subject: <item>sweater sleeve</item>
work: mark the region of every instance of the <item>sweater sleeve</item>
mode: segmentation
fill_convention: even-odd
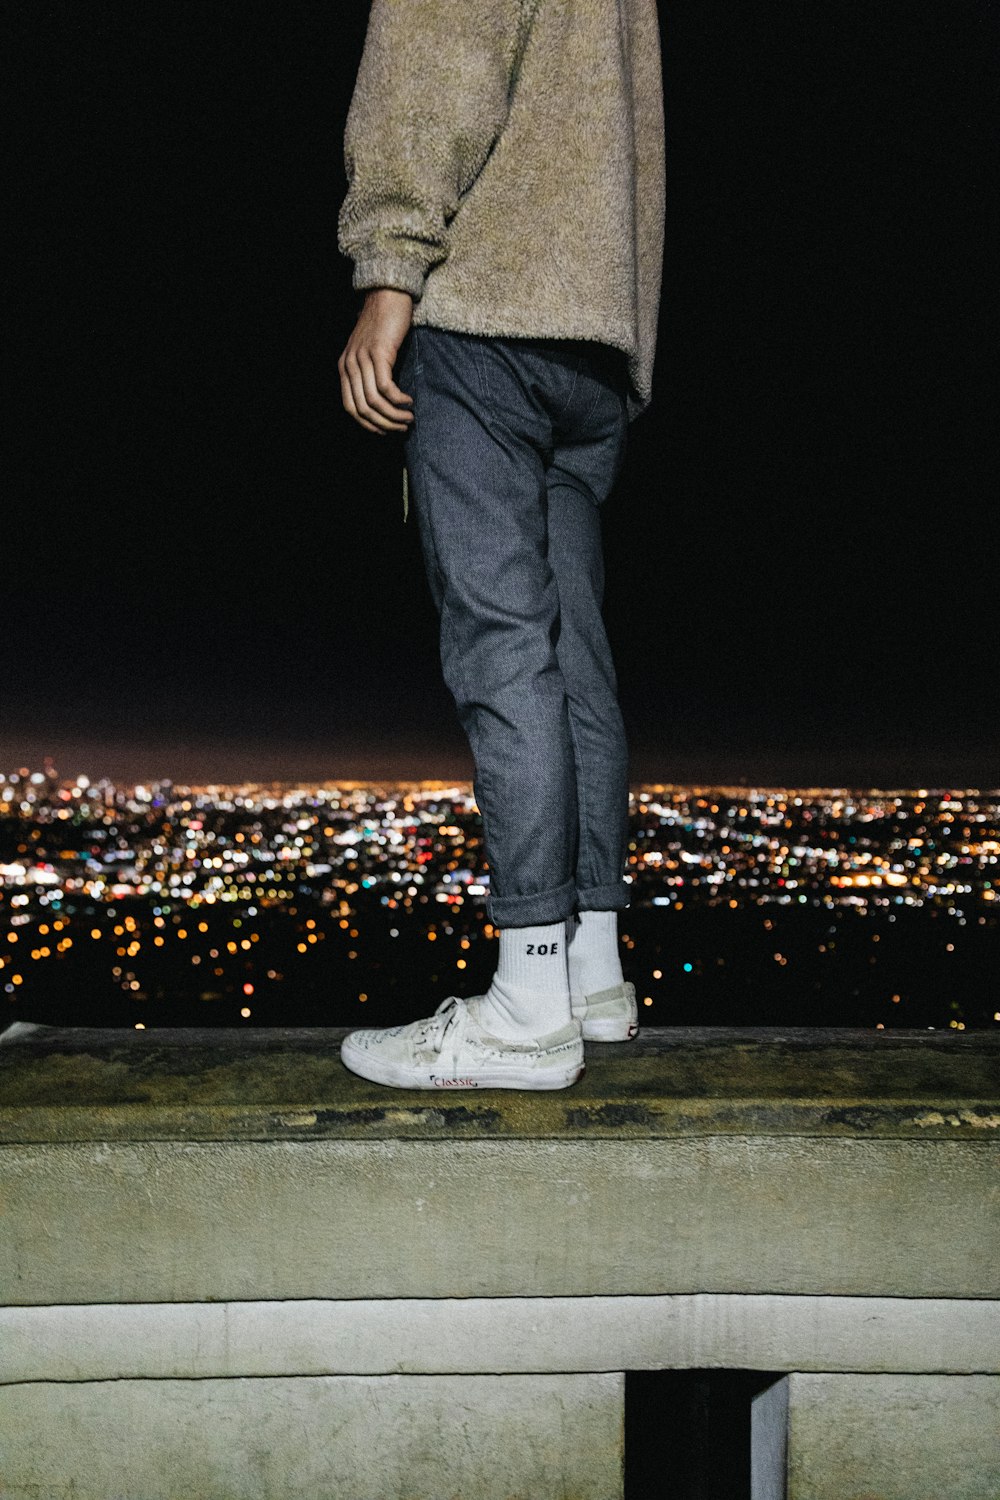
[[[448,255],[449,222],[482,169],[507,117],[514,80],[537,0],[372,0],[365,44],[345,127],[344,154],[348,188],[338,219],[339,251],[354,260],[353,288],[394,287],[420,298],[428,271]]]

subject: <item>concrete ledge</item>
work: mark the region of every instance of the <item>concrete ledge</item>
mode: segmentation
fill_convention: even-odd
[[[771,1498],[823,1500],[807,1465],[822,1462],[833,1430],[801,1381],[940,1381],[955,1432],[992,1419],[1000,1352],[1000,1034],[649,1030],[631,1046],[589,1046],[586,1078],[566,1092],[410,1093],[362,1083],[337,1060],[338,1031],[104,1032],[17,1025],[0,1037],[0,1421],[6,1440],[3,1492],[16,1500],[73,1493],[77,1500],[312,1500],[323,1493],[384,1500],[506,1500],[558,1494],[581,1500],[621,1500],[624,1370],[719,1365],[795,1371],[771,1402]],[[909,1387],[871,1387],[900,1392],[912,1474],[947,1475],[957,1450],[947,1422],[905,1423]],[[831,1385],[845,1429],[857,1420],[860,1459],[876,1451],[870,1392]],[[784,1455],[798,1452],[805,1481],[786,1495]],[[979,1500],[990,1491],[949,1489],[946,1476],[933,1500]]]
[[[405,1298],[744,1295],[994,1298],[1000,1295],[1000,1035],[655,1031],[636,1044],[588,1048],[586,1085],[548,1095],[498,1090],[441,1095],[383,1089],[348,1074],[335,1056],[335,1034],[324,1032],[103,1032],[15,1027],[0,1046],[0,1299],[8,1305]]]
[[[812,1371],[1000,1373],[1000,1303],[864,1298],[696,1296],[321,1301],[102,1305],[0,1309],[0,1384],[23,1382],[387,1373],[442,1374],[594,1372],[644,1369],[723,1368]]]
[[[657,1139],[722,1134],[767,1136],[817,1134],[827,1138],[1000,1139],[1000,1033],[798,1029],[646,1028],[628,1045],[587,1044],[587,1073],[572,1089],[546,1094],[499,1090],[417,1091],[387,1089],[350,1075],[339,1062],[339,1045],[347,1029],[161,1029],[142,1031],[51,1027],[17,1023],[0,1034],[0,1142],[188,1140],[346,1140]]]

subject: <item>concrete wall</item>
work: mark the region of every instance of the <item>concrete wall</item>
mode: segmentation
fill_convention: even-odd
[[[1000,1495],[1000,1377],[923,1375],[830,1375],[793,1373],[754,1400],[752,1500],[997,1500]]]
[[[0,1493],[8,1500],[117,1500],[125,1496],[141,1500],[383,1500],[396,1496],[432,1497],[436,1500],[540,1500],[551,1495],[573,1500],[621,1500],[623,1376],[611,1375],[357,1376],[198,1380],[134,1380],[77,1384],[10,1385],[0,1388],[0,1430],[4,1435]]]
[[[18,1498],[315,1500],[321,1494],[415,1500],[620,1496],[623,1371],[717,1366],[791,1372],[758,1408],[755,1442],[760,1500],[826,1500],[808,1466],[868,1399],[862,1380],[946,1377],[952,1419],[913,1424],[892,1473],[936,1473],[954,1449],[944,1430],[972,1432],[992,1408],[1000,1364],[1000,1036],[800,1032],[644,1032],[638,1045],[588,1047],[588,1074],[575,1088],[546,1096],[497,1091],[443,1098],[365,1085],[338,1064],[334,1032],[107,1033],[17,1026],[0,1041],[0,1495]],[[968,1444],[961,1500],[987,1495],[993,1450]],[[805,1379],[832,1381],[844,1416],[827,1425]],[[857,1498],[884,1500],[875,1480]],[[858,1447],[861,1474],[876,1441]]]
[[[1,1299],[9,1303],[597,1295],[656,1295],[705,1292],[758,1294],[990,1298],[1000,1297],[1000,1215],[996,1146],[979,1141],[758,1138],[727,1135],[675,1140],[299,1141],[164,1141],[12,1145],[3,1152]]]

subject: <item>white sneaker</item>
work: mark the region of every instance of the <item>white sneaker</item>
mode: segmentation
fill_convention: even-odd
[[[385,1029],[361,1029],[347,1034],[341,1046],[341,1059],[347,1068],[366,1079],[395,1087],[430,1089],[515,1088],[535,1090],[564,1088],[575,1083],[584,1072],[584,1051],[580,1025],[577,1020],[540,1038],[518,1041],[496,1037],[482,1030],[470,1014],[465,999],[451,995],[428,1019]]]
[[[572,1016],[581,1023],[583,1039],[608,1042],[631,1040],[638,1032],[638,1012],[634,984],[629,980],[620,984],[586,996],[582,1000],[572,997]]]

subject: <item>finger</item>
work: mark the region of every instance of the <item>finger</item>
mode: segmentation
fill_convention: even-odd
[[[385,430],[400,431],[404,429],[404,413],[394,406],[379,390],[375,369],[371,356],[367,349],[361,349],[358,355],[358,361],[365,401],[367,402],[367,413],[372,420]]]
[[[362,416],[357,407],[351,382],[345,370],[341,374],[341,384],[343,405],[347,411],[362,427],[374,432],[381,432],[372,423]]]
[[[388,356],[382,351],[372,351],[372,360],[375,371],[378,388],[382,394],[394,403],[412,403],[413,399],[412,395],[404,393],[394,380],[392,372],[392,363]],[[408,412],[397,412],[397,416],[413,414]]]
[[[402,415],[381,393],[378,388],[374,366],[370,354],[363,349],[358,351],[358,359],[363,387],[364,395],[367,400],[367,415],[374,421],[388,430],[397,431],[405,430],[407,423],[401,419]]]
[[[347,370],[348,386],[352,405],[358,422],[368,430],[381,433],[382,428],[376,424],[369,412],[360,371],[355,362],[349,362]]]
[[[390,425],[385,417],[373,410],[369,402],[361,368],[356,351],[351,351],[345,361],[346,373],[350,388],[354,408],[358,421],[369,429],[383,435],[390,430]]]

